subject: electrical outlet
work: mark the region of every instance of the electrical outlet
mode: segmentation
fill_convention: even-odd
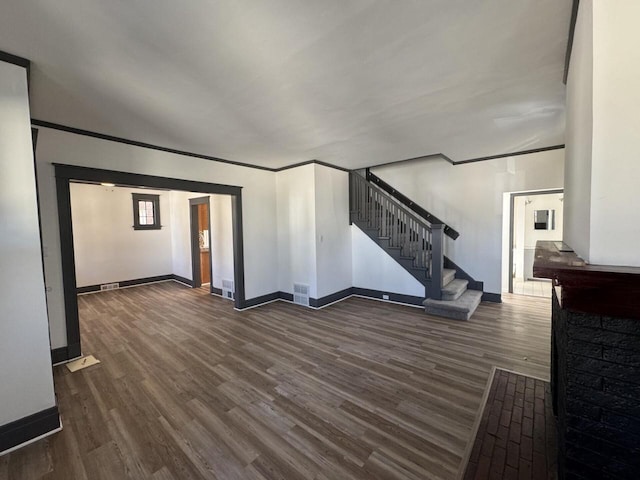
[[[389,300],[389,295],[387,294],[383,294],[382,297],[383,300]]]

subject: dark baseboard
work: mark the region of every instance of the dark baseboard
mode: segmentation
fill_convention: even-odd
[[[313,298],[309,298],[309,303],[311,307],[319,308],[329,304],[340,300],[352,295],[353,287],[348,288],[323,297],[317,299]]]
[[[125,287],[139,285],[156,282],[164,281],[173,279],[175,276],[171,274],[167,274],[169,275],[164,275],[130,280],[126,280],[117,282],[106,282],[109,283],[119,283],[120,288]],[[77,287],[77,294],[99,291],[101,290],[100,285],[89,285],[91,286]]]
[[[60,420],[58,407],[54,406],[10,423],[0,427],[0,453],[53,431],[60,427]]]
[[[214,294],[222,296],[222,289],[220,288],[214,287],[212,285],[210,289],[212,294]]]
[[[61,348],[51,349],[52,364],[56,364],[69,360],[68,352],[68,348],[66,347],[59,347]]]
[[[414,296],[394,293],[376,290],[353,287],[352,294],[375,299],[381,299],[387,301],[395,302],[410,305],[416,305],[421,306],[424,300],[424,297]],[[384,299],[382,295],[387,295],[389,299]]]
[[[241,310],[252,307],[262,304],[266,303],[282,298],[280,295],[281,292],[274,292],[250,299],[246,299],[240,307],[239,310]]]
[[[491,302],[498,303],[502,303],[501,294],[487,292],[483,292],[482,298],[481,301]]]
[[[193,287],[194,285],[193,281],[184,277],[179,276],[175,274],[171,274],[173,275],[170,275],[170,278],[179,282],[187,285]]]
[[[67,358],[72,359],[81,356],[81,343],[77,343],[67,346],[67,350],[69,357]]]
[[[343,299],[353,295],[357,295],[369,298],[385,300],[410,305],[421,305],[425,298],[421,297],[413,296],[355,287],[351,287],[318,299],[312,298],[309,299],[309,306],[315,308],[320,308],[329,304]],[[240,310],[266,303],[279,299],[291,302],[293,301],[293,294],[280,291],[247,300]],[[383,298],[384,295],[388,295],[388,299]]]
[[[280,291],[279,293],[278,291],[279,297],[279,298],[286,301],[293,302],[294,298],[293,294],[292,294],[285,292]]]
[[[81,356],[81,345],[78,343],[73,345],[57,348],[51,351],[52,360],[52,364],[56,364],[70,360],[75,359]]]

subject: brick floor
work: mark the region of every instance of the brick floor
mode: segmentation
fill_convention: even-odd
[[[492,384],[464,477],[465,480],[486,480],[517,479],[521,480],[556,479],[557,474],[555,418],[552,412],[552,403],[549,383],[521,375],[497,369]]]

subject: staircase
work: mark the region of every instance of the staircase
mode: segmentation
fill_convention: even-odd
[[[407,206],[406,198],[394,190],[390,193],[389,186],[367,171],[367,178],[356,172],[350,172],[350,200],[351,222],[357,226],[393,258],[415,278],[425,286],[425,300],[423,304],[427,313],[454,319],[468,320],[474,312],[482,298],[482,283],[475,281],[444,256],[444,232],[455,239],[459,234],[422,209],[416,208],[421,214]]]

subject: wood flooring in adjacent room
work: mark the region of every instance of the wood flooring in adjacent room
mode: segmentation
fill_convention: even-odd
[[[92,480],[97,479],[273,479],[362,480],[455,478],[468,442],[492,365],[548,379],[550,338],[550,300],[507,295],[503,304],[482,303],[469,323],[428,316],[418,309],[353,297],[318,311],[280,302],[237,313],[230,302],[172,282],[168,282],[78,297],[84,354],[93,354],[103,363],[72,374],[60,366],[55,368],[55,385],[64,428],[59,434],[0,458],[0,479]]]

